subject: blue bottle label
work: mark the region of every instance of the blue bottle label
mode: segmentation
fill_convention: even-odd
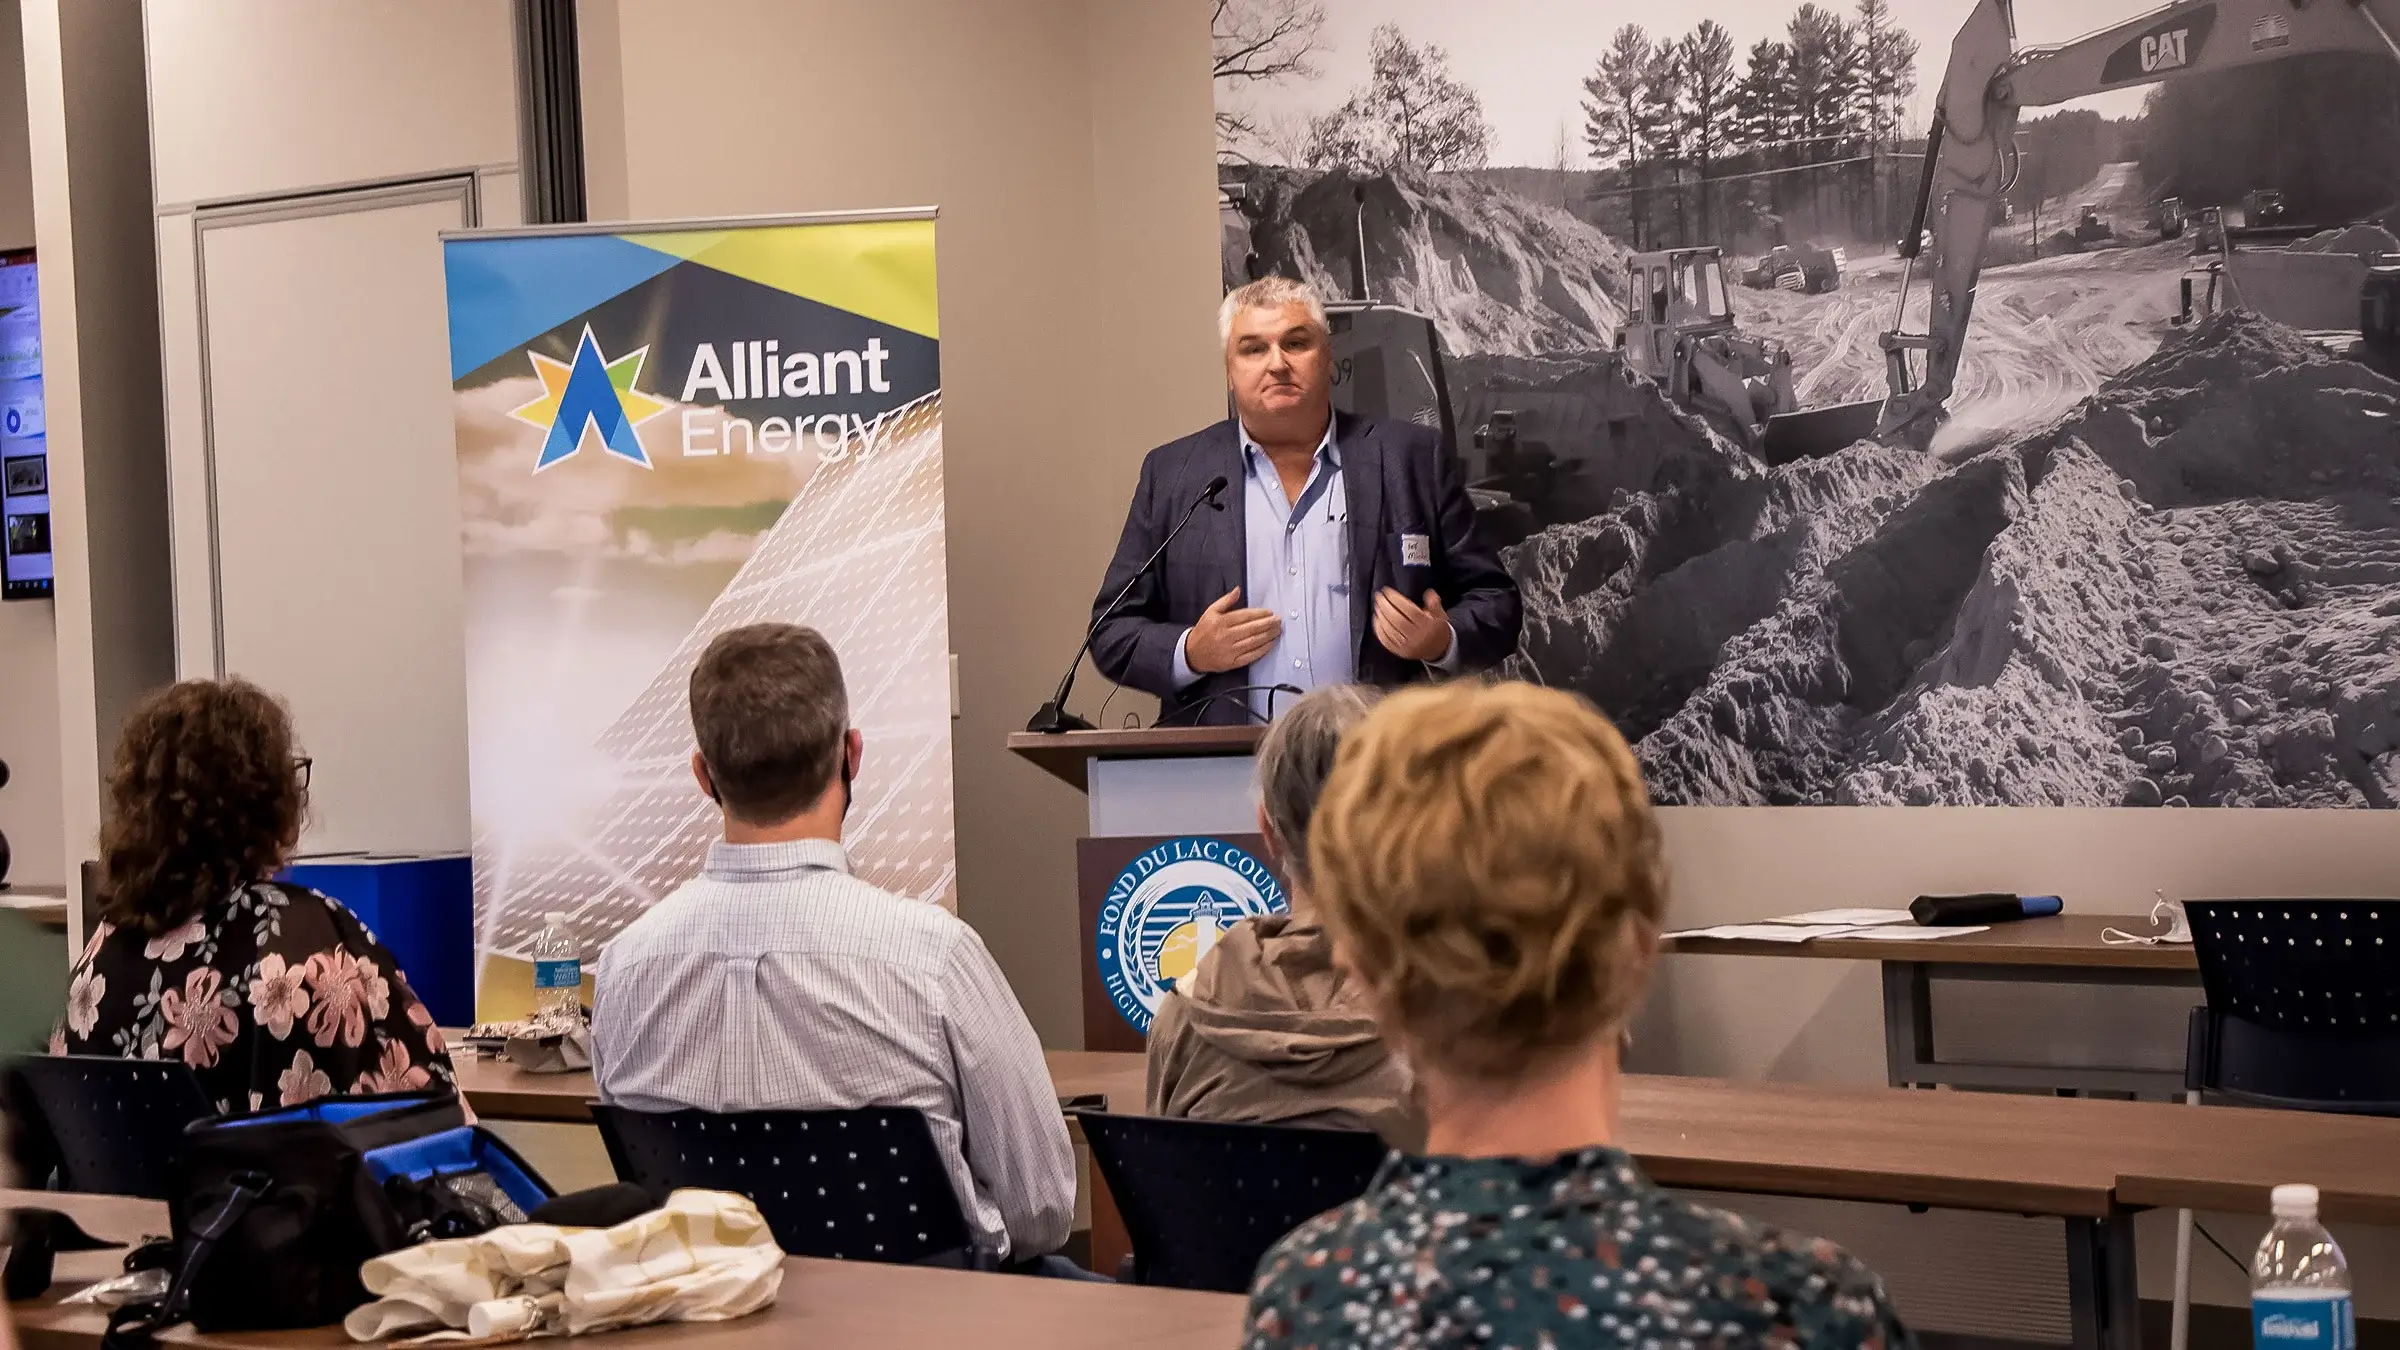
[[[562,989],[578,989],[580,985],[580,963],[578,959],[571,958],[558,960],[541,960],[535,962],[535,986],[537,990]]]
[[[2295,1290],[2290,1294],[2258,1294],[2253,1296],[2254,1346],[2259,1350],[2354,1350],[2355,1338],[2351,1297],[2346,1294],[2321,1294]]]

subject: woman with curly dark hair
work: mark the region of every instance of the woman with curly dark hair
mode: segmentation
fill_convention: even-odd
[[[66,1017],[50,1046],[53,1052],[183,1060],[222,1112],[295,1105],[328,1094],[410,1090],[454,1084],[442,1037],[387,950],[344,905],[316,892],[273,880],[297,845],[306,802],[307,760],[296,757],[290,716],[281,702],[245,680],[186,680],[151,695],[128,717],[110,774],[97,901],[99,922],[72,974]]]

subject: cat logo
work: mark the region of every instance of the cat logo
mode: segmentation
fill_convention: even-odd
[[[2218,17],[2218,5],[2211,3],[2176,5],[2173,14],[2125,41],[2110,53],[2102,68],[2099,84],[2104,88],[2153,81],[2192,68],[2204,59],[2207,44]]]
[[[2151,74],[2182,68],[2188,64],[2188,41],[2190,34],[2188,29],[2176,29],[2152,36],[2145,36],[2141,41],[2141,67],[2144,73]]]

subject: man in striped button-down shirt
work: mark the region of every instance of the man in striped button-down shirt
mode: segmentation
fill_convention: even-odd
[[[720,635],[696,663],[690,687],[699,785],[724,810],[724,841],[713,845],[703,872],[630,925],[602,952],[594,992],[594,1072],[602,1099],[644,1111],[911,1107],[924,1111],[978,1243],[1018,1262],[1056,1251],[1069,1235],[1076,1189],[1071,1146],[1037,1037],[977,932],[938,906],[893,895],[852,877],[839,839],[864,742],[848,725],[846,696],[836,655],[813,629],[757,624]]]

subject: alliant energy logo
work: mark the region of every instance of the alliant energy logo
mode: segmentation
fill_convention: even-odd
[[[870,337],[862,349],[785,352],[779,339],[748,339],[696,345],[682,389],[681,449],[687,457],[812,452],[827,463],[870,452],[888,414],[869,417],[853,413],[749,418],[728,413],[723,405],[766,400],[790,400],[888,394],[893,386],[885,368],[892,354],[879,337]]]
[[[681,391],[680,453],[687,458],[808,453],[827,463],[866,456],[882,444],[894,412],[744,417],[727,411],[725,404],[889,394],[893,385],[885,366],[893,355],[880,338],[870,337],[862,349],[783,353],[779,339],[759,339],[697,345]],[[646,468],[655,466],[634,429],[677,405],[635,387],[650,349],[647,345],[613,359],[605,356],[587,324],[571,360],[565,363],[534,351],[527,354],[544,389],[540,396],[512,410],[510,415],[547,432],[534,470],[538,473],[575,456],[590,442],[607,454]]]
[[[527,352],[544,391],[541,396],[510,411],[511,416],[548,432],[534,470],[538,473],[577,454],[588,437],[595,437],[605,452],[648,469],[653,466],[634,428],[668,409],[669,403],[638,391],[634,386],[649,348],[645,346],[612,361],[602,354],[590,327],[586,324],[571,362],[563,363],[536,352]]]

